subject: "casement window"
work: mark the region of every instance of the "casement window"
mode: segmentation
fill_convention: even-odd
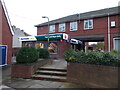
[[[77,21],[75,22],[70,22],[70,31],[76,31],[78,28]]]
[[[54,33],[55,31],[55,25],[50,25],[49,29],[49,33]]]
[[[93,29],[93,20],[91,19],[87,20],[84,20],[84,30]]]
[[[119,51],[120,51],[120,37],[112,39],[114,40],[114,50]]]
[[[63,24],[59,24],[59,32],[65,32],[66,27],[65,24],[66,23],[61,23]]]

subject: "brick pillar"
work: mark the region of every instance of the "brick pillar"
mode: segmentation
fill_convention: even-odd
[[[104,50],[107,51],[108,51],[108,38],[107,34],[105,34],[104,39]]]
[[[111,34],[111,36],[110,40],[111,38],[110,42],[111,46],[110,47],[111,52],[114,48],[113,36],[113,34]]]

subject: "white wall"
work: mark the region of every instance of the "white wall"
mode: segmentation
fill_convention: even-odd
[[[17,29],[14,25],[13,27],[14,33],[15,33],[13,37],[13,48],[20,48],[22,46],[22,42],[20,40],[19,42],[19,37],[25,36],[24,31],[21,31],[18,27]]]

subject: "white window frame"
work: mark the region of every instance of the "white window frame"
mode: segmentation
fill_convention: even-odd
[[[50,25],[49,28],[49,33],[54,33],[55,31],[55,25]]]
[[[115,37],[117,38],[113,38],[113,46],[114,44],[113,49],[116,50],[115,40],[120,40],[120,37]],[[119,49],[119,44],[118,47]],[[117,49],[117,51],[118,51],[118,50]]]
[[[78,30],[78,25],[77,21],[73,21],[75,22],[70,22],[70,31],[74,31]]]
[[[60,25],[59,23],[59,32],[65,32],[66,30],[66,24],[65,23],[61,23]]]
[[[93,28],[93,19],[87,19],[89,20],[84,20],[84,30],[94,29]],[[88,23],[87,28],[86,27],[86,23]],[[90,24],[91,21],[91,26]]]

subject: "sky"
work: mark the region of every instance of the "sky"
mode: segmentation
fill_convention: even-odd
[[[32,35],[37,35],[37,28],[33,26],[42,23],[47,22],[47,20],[46,18],[42,18],[42,16],[46,16],[49,17],[50,20],[52,20],[67,16],[74,14],[87,12],[101,9],[113,7],[118,6],[118,4],[120,0],[4,0],[5,3],[7,8],[8,13],[10,18],[11,24],[17,26],[15,27],[19,28]]]

